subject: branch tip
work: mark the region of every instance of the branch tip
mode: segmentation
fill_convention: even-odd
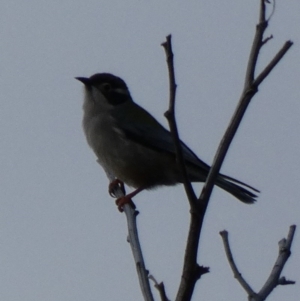
[[[239,270],[238,269],[233,257],[230,246],[228,238],[229,235],[227,231],[226,230],[222,230],[224,231],[219,232],[222,238],[225,251],[227,259],[234,275],[234,276],[247,293],[249,297],[250,296],[254,296],[256,295],[255,291],[254,291],[243,277]]]
[[[295,281],[290,280],[286,279],[283,275],[283,277],[279,278],[278,283],[278,285],[292,285],[296,283]]]
[[[228,238],[228,231],[227,230],[223,230],[218,233],[222,236],[220,237],[227,238]]]
[[[153,275],[149,275],[149,279],[153,281],[154,283],[154,287],[158,290],[160,295],[161,301],[169,301],[169,299],[167,297],[164,284],[163,282],[158,283],[158,282]]]
[[[202,275],[206,274],[210,272],[210,268],[209,267],[201,266],[197,264],[196,267],[195,275],[196,279],[200,279]]]
[[[269,37],[265,38],[262,42],[262,46],[266,44],[269,40],[273,39],[273,35],[271,34]]]

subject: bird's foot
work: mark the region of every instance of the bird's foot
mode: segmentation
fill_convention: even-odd
[[[122,212],[124,211],[123,207],[125,207],[123,206],[127,204],[130,205],[134,210],[136,207],[135,205],[131,198],[131,194],[129,194],[125,196],[119,198],[115,201],[119,211]]]
[[[144,187],[140,187],[132,192],[122,197],[121,197],[116,200],[116,203],[120,212],[124,212],[123,207],[125,204],[129,204],[134,210],[136,207],[132,200],[133,197],[137,194],[143,190],[144,190]]]
[[[111,197],[116,197],[116,194],[115,193],[117,189],[121,189],[122,193],[125,194],[125,192],[124,183],[118,179],[116,179],[112,181],[109,185],[109,186],[108,190]]]

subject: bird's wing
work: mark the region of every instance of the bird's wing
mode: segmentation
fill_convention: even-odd
[[[126,102],[125,105],[119,105],[117,110],[112,113],[118,128],[122,130],[123,134],[129,139],[137,143],[160,152],[166,152],[176,157],[175,147],[171,133],[166,129],[151,115],[147,111],[135,104],[133,107],[129,105],[128,107]],[[204,171],[209,172],[210,166],[198,158],[196,155],[184,142],[180,141],[185,161],[196,166]],[[244,186],[258,192],[258,190],[247,184],[238,180],[220,173],[219,176],[226,181]]]
[[[144,109],[135,104],[137,107],[131,108],[125,106],[120,110],[115,110],[112,114],[119,130],[121,129],[127,138],[147,147],[154,149],[161,152],[166,152],[175,156],[176,154],[175,147],[171,133],[166,129],[152,116]],[[187,162],[195,165],[209,172],[209,166],[197,157],[193,151],[184,143],[180,140],[184,158]]]

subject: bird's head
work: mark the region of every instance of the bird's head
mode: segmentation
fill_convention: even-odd
[[[132,100],[130,93],[125,82],[120,78],[109,73],[97,73],[88,78],[84,77],[76,77],[76,79],[80,81],[84,84],[85,88],[86,95],[85,100],[85,105],[90,106],[90,105],[94,106],[99,107],[99,109],[107,108],[116,106]]]

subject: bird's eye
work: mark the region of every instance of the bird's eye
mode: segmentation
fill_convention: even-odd
[[[102,89],[107,92],[109,92],[111,89],[112,88],[110,84],[109,83],[105,83],[103,84],[102,85]]]

